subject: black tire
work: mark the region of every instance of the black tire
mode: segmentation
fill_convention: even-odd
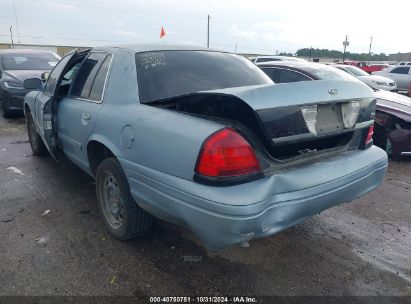
[[[132,197],[127,179],[121,166],[115,157],[104,159],[97,168],[96,181],[96,189],[98,204],[106,226],[112,235],[121,240],[129,240],[145,233],[151,228],[153,219],[151,215],[138,206]]]
[[[27,115],[26,121],[27,125],[27,129],[30,145],[34,155],[38,156],[43,155],[47,155],[48,152],[46,147],[42,139],[38,133],[37,133],[33,119],[30,112],[28,112]]]
[[[11,118],[12,116],[12,111],[10,110],[9,109],[6,103],[7,102],[3,102],[2,106],[3,108],[3,118]]]

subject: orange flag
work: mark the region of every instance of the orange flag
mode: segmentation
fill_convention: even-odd
[[[160,39],[166,35],[166,34],[163,27],[161,29],[160,35]]]

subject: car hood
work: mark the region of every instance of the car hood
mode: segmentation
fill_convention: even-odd
[[[25,80],[31,78],[38,78],[40,79],[42,73],[49,70],[5,70],[3,74],[4,79],[22,83]]]
[[[367,83],[371,83],[373,81],[384,82],[388,83],[393,82],[395,81],[391,79],[390,78],[376,75],[369,75],[365,76],[358,76],[358,80],[359,79]]]
[[[403,95],[386,91],[382,90],[375,92],[377,99],[377,110],[379,110],[396,116],[404,120],[411,122],[411,98]]]

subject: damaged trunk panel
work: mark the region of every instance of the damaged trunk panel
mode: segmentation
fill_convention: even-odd
[[[373,97],[344,100],[323,101],[318,103],[306,103],[276,106],[273,102],[265,108],[256,110],[247,102],[247,98],[242,98],[230,93],[228,88],[224,92],[212,91],[189,94],[167,99],[150,102],[150,105],[181,112],[213,120],[235,128],[241,131],[246,138],[265,156],[275,162],[286,162],[319,154],[325,152],[362,148],[361,143],[366,135],[366,127],[372,124],[372,120],[374,116],[375,102]],[[344,115],[347,111],[347,105],[354,104],[356,108],[355,120],[348,126]],[[272,89],[278,86],[290,86],[290,84],[276,85]],[[260,87],[266,91],[267,87]]]

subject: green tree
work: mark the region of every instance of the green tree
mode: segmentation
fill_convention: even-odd
[[[297,50],[296,55],[298,56],[316,58],[326,58],[324,57],[330,58],[341,59],[344,54],[340,51],[336,50],[307,48],[304,48]],[[354,60],[363,61],[369,61],[367,60],[376,61],[381,61],[388,60],[388,56],[385,53],[368,55],[368,53],[356,53],[346,52],[345,58]]]

